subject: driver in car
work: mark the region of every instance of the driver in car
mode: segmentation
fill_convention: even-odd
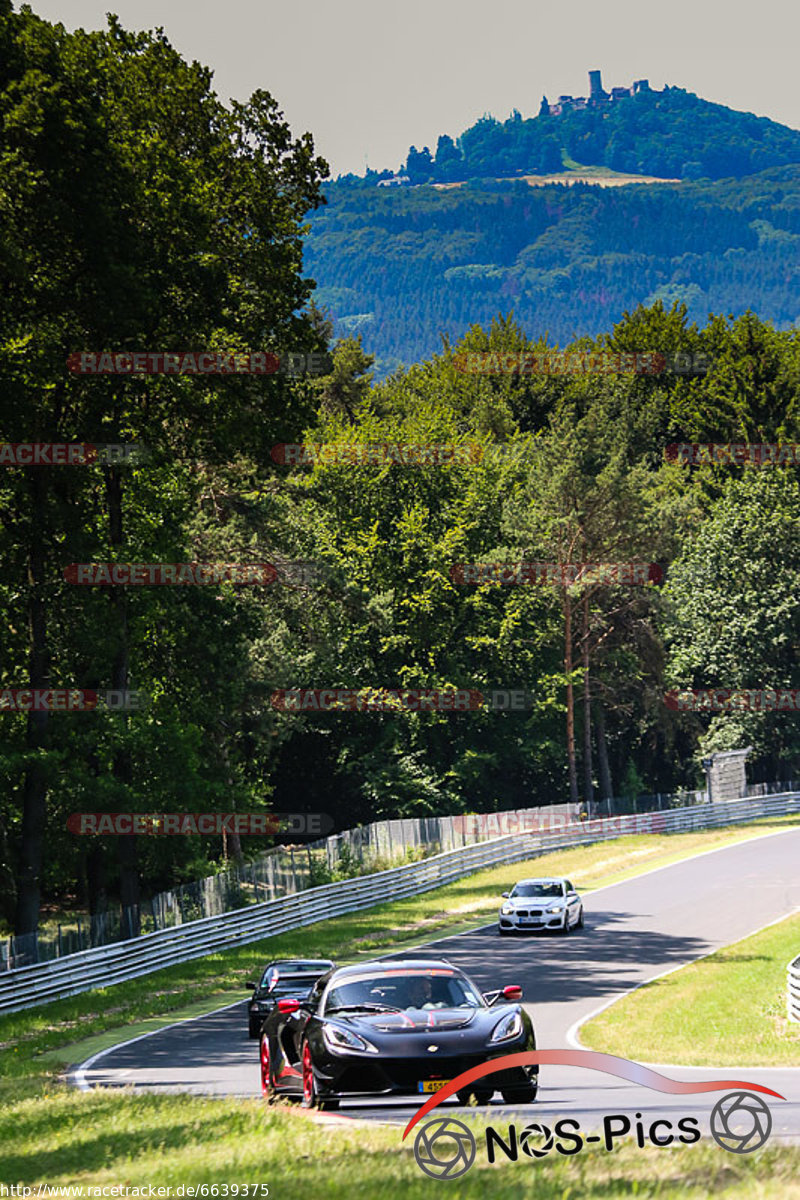
[[[428,976],[416,976],[411,979],[408,988],[408,1006],[412,1008],[423,1009],[436,1006],[434,1002],[432,983]],[[441,1001],[438,1006],[441,1007]]]

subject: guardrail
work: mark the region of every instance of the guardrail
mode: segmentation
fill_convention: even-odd
[[[800,1023],[800,955],[787,966],[787,1014],[789,1021]]]
[[[638,833],[685,832],[800,811],[800,792],[702,805],[691,808],[586,821],[557,834],[513,834],[460,848],[414,863],[365,876],[312,888],[241,910],[199,920],[125,941],[72,954],[43,964],[11,970],[0,974],[0,1011],[16,1011],[138,977],[239,945],[244,945],[315,922],[431,890],[487,866],[518,861],[537,854]]]

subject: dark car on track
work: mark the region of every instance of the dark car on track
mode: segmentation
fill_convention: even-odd
[[[519,1003],[523,990],[513,985],[483,995],[465,974],[446,960],[377,960],[333,970],[318,979],[306,998],[282,998],[264,1023],[260,1043],[262,1090],[268,1099],[277,1095],[298,1098],[306,1108],[336,1109],[341,1099],[375,1096],[432,1094],[466,1070],[504,1055],[536,1049],[532,1020]],[[535,1099],[538,1085],[538,1066],[507,1069],[458,1093],[460,1103],[488,1103],[497,1088],[507,1103],[529,1103]]]
[[[258,1038],[265,1018],[273,1011],[279,999],[289,997],[304,998],[316,981],[335,966],[330,960],[282,959],[271,962],[264,968],[259,982],[249,981],[246,986],[254,989],[248,1005],[248,1030],[250,1038]]]

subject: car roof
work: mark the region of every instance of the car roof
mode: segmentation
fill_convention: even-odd
[[[335,978],[339,978],[367,974],[396,973],[403,970],[417,971],[426,969],[452,972],[463,974],[461,970],[445,959],[426,959],[410,958],[408,959],[392,959],[376,960],[340,967],[335,972]]]
[[[264,967],[262,973],[273,967],[291,967],[303,970],[312,971],[316,970],[325,971],[331,969],[335,965],[332,960],[313,959],[291,959],[288,958],[269,961]]]
[[[546,883],[562,883],[566,882],[566,877],[531,877],[517,880],[514,886],[521,884]]]

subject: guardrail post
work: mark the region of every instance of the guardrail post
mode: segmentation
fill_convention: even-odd
[[[787,969],[787,1016],[789,1021],[800,1024],[800,955],[794,960],[789,963]]]

